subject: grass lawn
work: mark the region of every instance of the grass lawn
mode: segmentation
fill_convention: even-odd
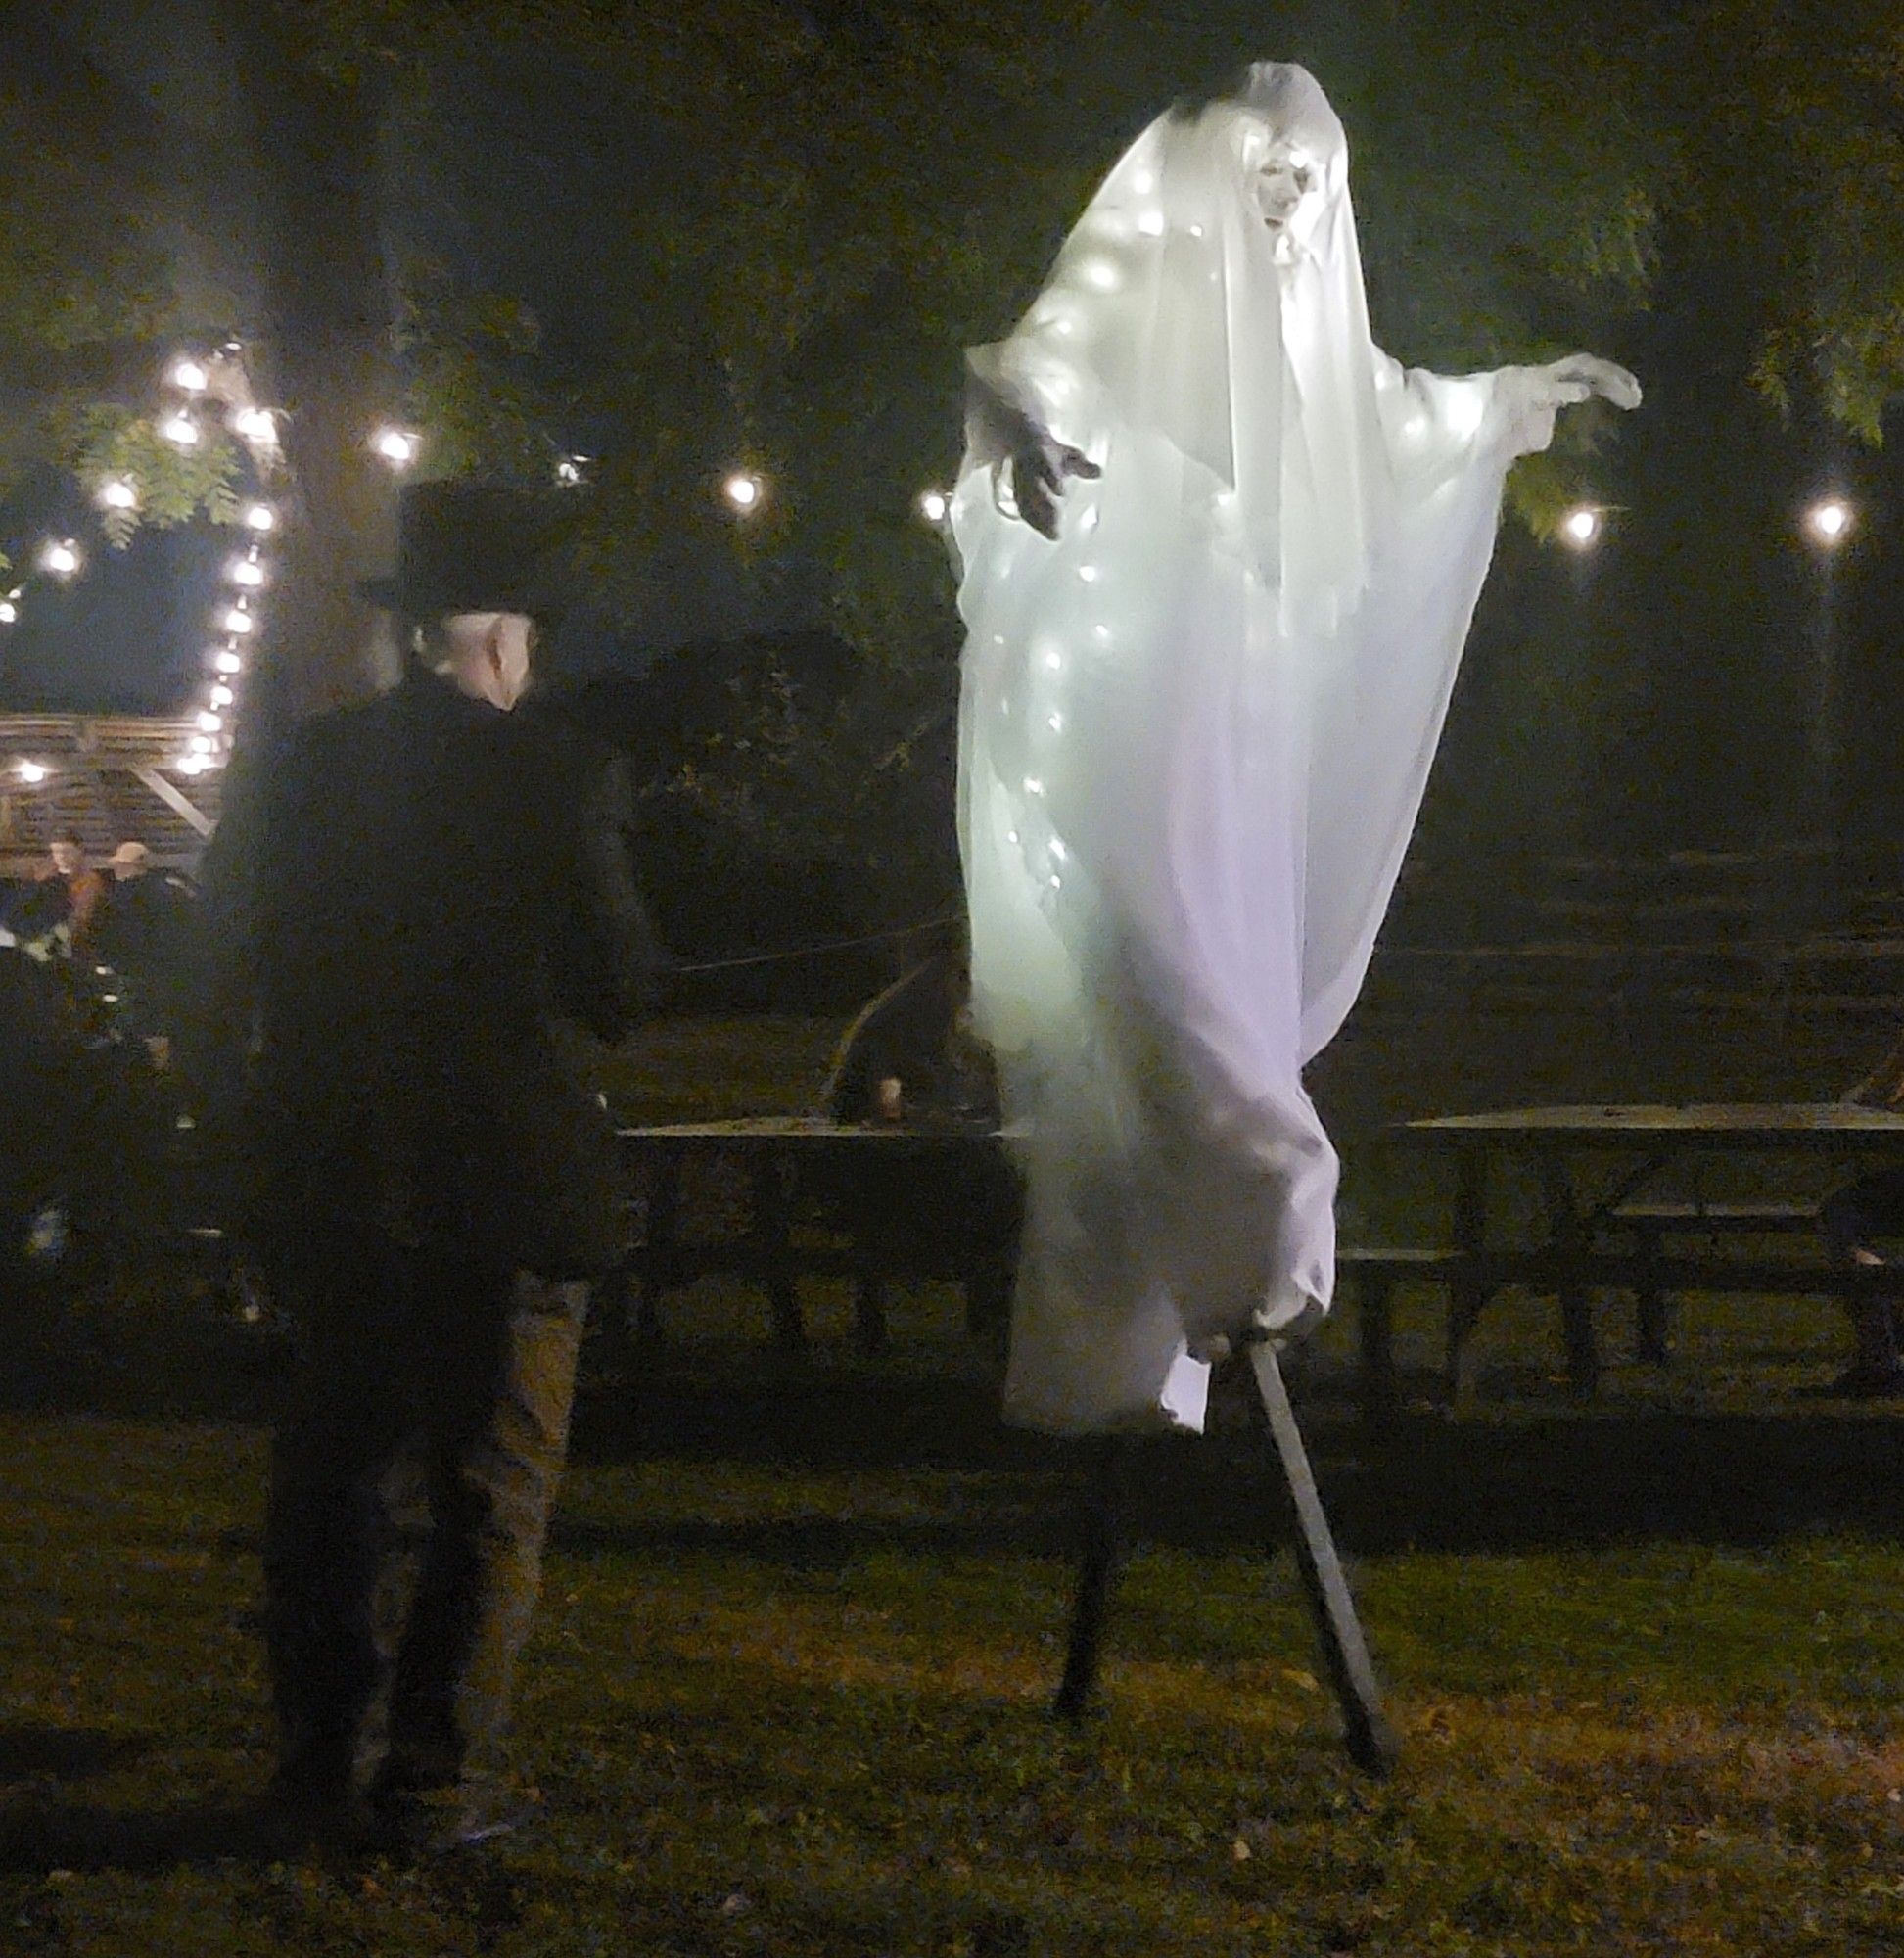
[[[853,1357],[843,1296],[815,1296],[816,1350],[795,1364],[763,1347],[756,1302],[711,1285],[671,1309],[682,1339],[618,1373],[595,1358],[519,1705],[523,1761],[547,1797],[547,1826],[482,1860],[426,1865],[218,1858],[217,1811],[256,1790],[269,1766],[255,1613],[267,1353],[208,1319],[184,1281],[151,1277],[142,1292],[76,1306],[38,1393],[6,1395],[0,1440],[0,1953],[143,1954],[1004,1954],[1896,1953],[1904,1948],[1904,1413],[1806,1401],[1843,1342],[1814,1305],[1695,1303],[1673,1377],[1616,1367],[1595,1411],[1571,1410],[1556,1382],[1551,1308],[1511,1303],[1483,1329],[1478,1403],[1458,1420],[1418,1414],[1371,1443],[1333,1390],[1352,1327],[1325,1333],[1310,1404],[1311,1436],[1405,1748],[1397,1776],[1373,1785],[1346,1765],[1315,1662],[1269,1471],[1247,1427],[1146,1450],[1134,1555],[1116,1597],[1102,1718],[1074,1734],[1046,1717],[1067,1609],[1070,1465],[1059,1450],[997,1427],[987,1363],[959,1340],[955,1300],[931,1290],[906,1300],[889,1359]],[[832,1029],[657,1029],[617,1066],[623,1105],[653,1116],[799,1105],[810,1094]],[[1403,1321],[1403,1359],[1428,1352],[1430,1311],[1417,1300]],[[1402,1214],[1428,1199],[1386,1185],[1365,1200]]]

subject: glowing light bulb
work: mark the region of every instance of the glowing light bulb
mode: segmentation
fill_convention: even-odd
[[[1201,239],[1204,235],[1204,227],[1200,224],[1191,224],[1188,228],[1190,237]]]
[[[1056,651],[1049,651],[1045,654],[1044,664],[1047,670],[1055,672],[1061,670],[1063,663],[1062,655]]]
[[[1087,564],[1079,568],[1077,574],[1080,582],[1091,583],[1096,582],[1100,574],[1098,567],[1092,564]]]
[[[1154,172],[1148,169],[1138,171],[1133,180],[1133,188],[1139,195],[1149,195],[1156,187],[1156,178]]]
[[[1092,627],[1092,637],[1098,644],[1109,644],[1112,637],[1111,630],[1108,626],[1100,624]]]
[[[176,360],[168,375],[172,385],[187,393],[196,395],[204,392],[209,384],[209,377],[205,367],[195,358],[188,356]]]
[[[737,512],[746,513],[758,507],[765,495],[765,485],[759,475],[743,471],[729,475],[722,487],[722,495]]]
[[[371,445],[375,453],[394,469],[406,468],[416,461],[421,449],[421,438],[415,432],[389,425],[378,428],[371,438]]]
[[[1061,715],[1053,713],[1047,720],[1047,725],[1051,732],[1061,732],[1063,723]]]
[[[0,601],[0,624],[10,625],[17,622],[18,616],[18,608],[12,600]]]
[[[231,705],[235,697],[232,687],[224,684],[213,685],[209,694],[209,703],[211,708],[220,709]]]
[[[918,506],[921,514],[928,523],[937,524],[944,522],[949,512],[949,501],[944,492],[937,490],[929,490],[920,496]]]
[[[1093,259],[1087,264],[1084,271],[1086,282],[1097,290],[1109,292],[1116,289],[1121,282],[1117,268],[1108,259]]]
[[[1851,507],[1842,498],[1827,498],[1814,506],[1806,513],[1805,524],[1816,540],[1828,547],[1834,546],[1843,540],[1852,527],[1853,515]]]
[[[174,765],[175,771],[190,776],[194,776],[205,771],[209,765],[209,756],[196,752],[189,752],[178,758]]]
[[[1020,841],[1019,833],[1015,830],[1007,831],[1006,841],[1013,846],[1018,845]]]
[[[1050,845],[1050,853],[1053,860],[1061,862],[1066,861],[1067,853],[1066,848],[1060,840],[1054,838]]]
[[[215,750],[215,743],[209,735],[200,734],[192,737],[190,744],[190,751],[201,756],[209,756]]]
[[[249,443],[263,445],[275,444],[277,438],[276,421],[270,410],[255,407],[239,409],[232,417],[230,425],[234,433]]]
[[[72,539],[50,541],[40,552],[39,562],[43,570],[56,578],[69,579],[77,573],[82,562],[81,555]]]
[[[30,785],[36,785],[46,779],[50,771],[45,766],[30,760],[22,760],[18,765],[17,772],[22,780]]]
[[[161,425],[159,432],[163,439],[178,446],[187,448],[197,445],[201,440],[201,431],[196,421],[188,414],[182,411],[173,415]]]
[[[215,711],[209,709],[200,712],[197,718],[197,725],[207,733],[215,733],[222,725],[222,717]]]
[[[562,487],[579,487],[582,482],[589,457],[577,454],[563,457],[557,462],[554,473],[557,484]]]
[[[1562,521],[1561,532],[1566,540],[1576,548],[1584,548],[1592,544],[1598,536],[1602,526],[1601,514],[1593,508],[1582,506],[1569,512]]]
[[[243,672],[243,658],[237,651],[232,649],[225,649],[216,654],[213,663],[215,670],[220,674],[235,676]]]
[[[249,634],[255,629],[255,619],[241,605],[233,607],[225,613],[222,623],[225,629],[235,634]]]
[[[1145,210],[1139,217],[1138,227],[1139,232],[1144,236],[1153,238],[1163,236],[1165,229],[1165,220],[1160,210]]]
[[[1026,778],[1024,784],[1026,793],[1033,796],[1042,797],[1045,791],[1043,781],[1036,778]]]
[[[110,510],[129,511],[137,507],[138,497],[136,490],[130,482],[123,479],[111,479],[101,485],[97,493],[97,500],[101,506]]]
[[[250,589],[261,588],[266,581],[266,574],[262,565],[249,558],[233,560],[227,567],[227,576],[231,583]]]
[[[258,501],[247,506],[243,513],[242,521],[247,528],[261,535],[271,532],[277,524],[277,513],[268,505]]]

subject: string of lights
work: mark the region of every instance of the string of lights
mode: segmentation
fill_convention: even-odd
[[[220,767],[228,756],[249,645],[259,627],[258,602],[272,582],[266,544],[279,523],[272,503],[256,496],[239,506],[238,525],[246,538],[222,569],[228,592],[219,604],[186,747],[171,766],[188,777]],[[277,413],[254,400],[240,344],[228,341],[214,353],[186,352],[172,359],[164,378],[167,395],[156,423],[160,437],[184,450],[204,443],[212,415],[222,408],[227,429],[246,446],[255,480],[266,485],[283,470]],[[15,625],[35,577],[67,583],[83,571],[88,554],[74,536],[48,536],[38,545],[31,574],[0,596],[0,629]],[[1808,506],[1798,518],[1798,532],[1815,547],[1831,554],[1849,542],[1858,528],[1858,512],[1847,498],[1833,493]],[[757,467],[739,465],[720,479],[719,494],[736,520],[759,516],[772,500],[772,481]],[[1582,502],[1564,513],[1555,533],[1562,545],[1583,554],[1603,542],[1617,506]],[[395,473],[413,469],[424,454],[425,438],[416,430],[386,422],[368,433],[367,447]],[[118,473],[96,483],[93,500],[108,518],[129,519],[142,505],[141,486],[131,476]],[[942,530],[950,521],[952,499],[948,490],[932,486],[917,495],[915,513],[929,526]],[[569,453],[554,465],[555,482],[570,489],[585,482],[593,458]],[[11,772],[25,787],[43,785],[55,771],[36,758],[15,760]]]

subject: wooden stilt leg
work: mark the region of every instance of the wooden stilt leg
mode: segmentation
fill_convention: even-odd
[[[1070,1720],[1080,1719],[1089,1708],[1096,1682],[1104,1621],[1119,1554],[1121,1511],[1133,1443],[1124,1436],[1095,1437],[1084,1444],[1089,1457],[1082,1502],[1083,1552],[1064,1674],[1053,1704],[1055,1715]]]
[[[1253,1345],[1250,1355],[1275,1448],[1288,1488],[1297,1525],[1295,1543],[1300,1574],[1328,1673],[1342,1710],[1348,1753],[1358,1766],[1374,1775],[1387,1774],[1397,1759],[1398,1743],[1383,1714],[1378,1685],[1273,1345],[1266,1341]]]

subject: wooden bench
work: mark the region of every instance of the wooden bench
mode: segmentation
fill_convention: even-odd
[[[1440,1286],[1449,1292],[1452,1317],[1455,1292],[1472,1263],[1463,1253],[1451,1249],[1338,1246],[1336,1254],[1337,1278],[1350,1282],[1358,1309],[1358,1394],[1364,1418],[1376,1426],[1394,1415],[1398,1402],[1393,1350],[1393,1304],[1396,1287],[1405,1281]]]
[[[1632,1200],[1618,1205],[1607,1213],[1607,1226],[1630,1236],[1635,1246],[1635,1340],[1639,1357],[1649,1365],[1666,1365],[1670,1357],[1670,1324],[1663,1271],[1668,1243],[1698,1236],[1741,1238],[1768,1235],[1816,1236],[1820,1210],[1816,1202],[1707,1202],[1696,1199],[1682,1201]],[[1802,1284],[1803,1271],[1794,1267],[1792,1278]]]

